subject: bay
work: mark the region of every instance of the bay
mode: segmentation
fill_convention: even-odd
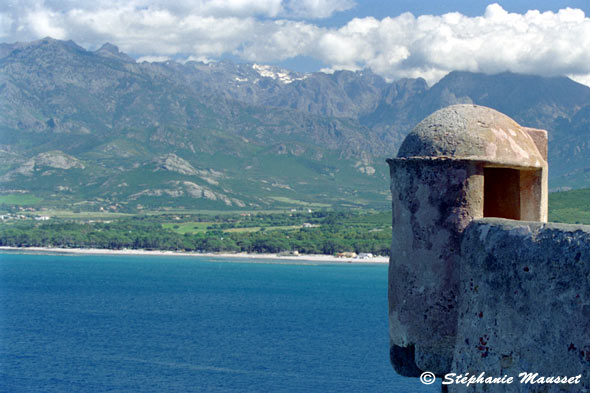
[[[0,391],[15,393],[24,392],[298,392],[440,392],[440,384],[425,387],[416,379],[399,377],[391,368],[388,358],[387,295],[387,267],[383,265],[301,264],[274,263],[199,257],[182,257],[65,255],[41,255],[1,253],[0,261]]]

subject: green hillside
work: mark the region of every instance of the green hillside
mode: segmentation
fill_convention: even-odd
[[[558,192],[549,193],[549,221],[576,224],[581,224],[590,225],[590,188]]]

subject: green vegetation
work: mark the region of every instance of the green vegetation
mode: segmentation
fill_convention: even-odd
[[[195,233],[206,232],[209,227],[215,223],[211,222],[194,222],[190,221],[188,222],[170,223],[166,223],[162,224],[163,228],[171,230],[179,234],[183,235],[188,233],[190,234]]]
[[[590,189],[581,189],[569,191],[550,193],[549,196],[549,221],[555,222],[583,224],[590,225]]]
[[[0,195],[0,205],[17,205],[21,206],[28,205],[35,205],[39,204],[43,199],[36,197],[29,194],[9,194],[7,195]]]
[[[387,255],[391,241],[391,214],[364,212],[333,212],[323,211],[311,213],[235,214],[212,215],[169,215],[149,216],[145,215],[109,220],[77,220],[54,218],[48,221],[22,220],[9,220],[0,225],[0,245],[22,247],[31,246],[120,249],[124,248],[197,251],[206,252],[243,252],[274,253],[289,251],[312,254],[331,254],[350,251]]]
[[[254,232],[259,231],[286,230],[290,230],[302,228],[303,227],[298,225],[295,225],[291,226],[284,226],[262,227],[254,227],[238,228],[234,228],[226,229],[223,231],[228,232]]]
[[[0,223],[0,246],[41,246],[119,249],[124,248],[198,251],[205,252],[245,252],[276,253],[286,251],[297,251],[301,253],[328,254],[351,251],[387,255],[391,244],[391,211],[333,211],[325,210],[308,212],[308,207],[294,211],[289,210],[245,211],[239,212],[165,209],[138,214],[125,214],[99,211],[74,213],[66,210],[38,210],[32,206],[25,207],[14,204],[11,208],[9,217]],[[590,189],[584,189],[549,194],[549,220],[558,222],[590,224]],[[32,219],[47,216],[52,218],[45,221]]]
[[[70,210],[60,209],[44,209],[39,212],[41,216],[42,215],[49,216],[53,218],[63,219],[84,220],[104,220],[128,217],[132,217],[132,215],[123,213],[108,212],[94,211],[85,211],[75,212]],[[27,215],[31,215],[29,212]]]
[[[286,197],[278,197],[274,196],[269,198],[272,199],[276,201],[281,202],[287,205],[295,205],[313,207],[329,207],[332,205],[321,203],[312,203],[293,199]]]

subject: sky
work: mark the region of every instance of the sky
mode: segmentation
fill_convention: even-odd
[[[72,41],[93,51],[108,41],[139,61],[216,61],[224,59],[240,62],[278,65],[299,72],[370,69],[388,80],[422,77],[431,85],[452,70],[492,73],[507,71],[547,76],[566,75],[579,82],[590,86],[590,0],[496,0],[434,0],[430,1],[396,0],[179,0],[170,1],[137,0],[5,0],[0,5],[0,42],[25,42],[47,37]]]

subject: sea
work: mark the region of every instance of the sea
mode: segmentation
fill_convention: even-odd
[[[310,263],[175,256],[51,255],[0,253],[0,392],[14,393],[183,392],[385,392],[408,393],[440,392],[440,383],[426,386],[417,379],[398,376],[390,365],[388,355],[387,296],[387,265],[376,265]]]

